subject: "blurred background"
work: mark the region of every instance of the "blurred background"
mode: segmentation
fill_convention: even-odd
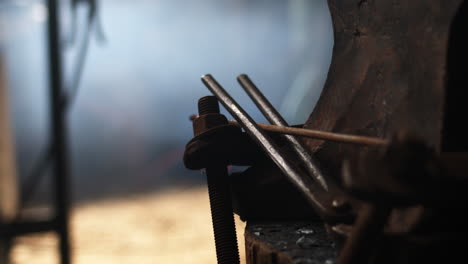
[[[303,123],[312,111],[323,87],[330,62],[333,43],[332,26],[326,0],[106,0],[99,1],[97,7],[97,22],[88,36],[86,29],[87,17],[86,8],[72,9],[72,1],[60,1],[61,34],[64,50],[64,79],[78,84],[68,114],[68,123],[72,172],[72,194],[74,206],[72,222],[75,263],[211,263],[215,262],[214,248],[204,174],[184,169],[182,162],[184,147],[193,134],[189,115],[197,113],[197,99],[210,93],[199,80],[201,75],[211,73],[258,122],[266,122],[236,82],[237,75],[246,72],[292,125]],[[0,0],[0,50],[5,68],[19,185],[23,186],[49,143],[49,108],[47,42],[47,4],[40,0]],[[18,239],[13,250],[13,260],[17,263],[55,263],[54,237],[41,235]],[[50,177],[43,177],[28,206],[46,211],[50,200]],[[83,58],[85,52],[86,56],[81,77],[76,80],[76,62]],[[239,241],[243,241],[242,224],[238,221]]]

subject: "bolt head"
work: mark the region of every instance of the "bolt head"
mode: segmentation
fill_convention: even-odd
[[[204,114],[206,115],[201,115],[194,119],[193,122],[194,135],[197,136],[204,132],[205,132],[210,129],[223,125],[227,125],[228,124],[228,120],[227,119],[224,115],[220,114]]]

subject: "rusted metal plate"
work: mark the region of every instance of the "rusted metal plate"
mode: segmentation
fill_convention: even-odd
[[[379,1],[371,0],[360,0],[348,1],[328,0],[333,22],[335,42],[330,70],[325,87],[315,109],[304,127],[330,131],[383,137],[387,137],[396,131],[404,129],[414,132],[436,148],[440,149],[448,41],[451,22],[462,0],[449,0],[445,1],[433,0],[416,1],[396,0]],[[317,154],[323,165],[329,168],[334,175],[338,174],[342,158],[354,154],[357,148],[335,143],[326,143],[322,141],[306,139],[308,146]]]
[[[299,264],[314,263],[320,263],[333,264],[335,260],[337,252],[333,243],[328,238],[323,223],[287,222],[259,222],[255,223],[249,222],[245,230],[246,248],[246,259],[248,264],[270,264],[295,263]]]

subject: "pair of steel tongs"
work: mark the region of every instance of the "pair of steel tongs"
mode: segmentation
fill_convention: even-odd
[[[207,74],[202,77],[202,81],[205,85],[218,99],[221,103],[248,134],[267,154],[275,163],[283,173],[304,196],[310,204],[323,219],[328,222],[335,222],[342,218],[342,212],[338,212],[336,208],[336,192],[338,188],[330,181],[327,182],[302,142],[291,135],[284,135],[285,139],[291,144],[292,148],[297,154],[300,160],[310,175],[300,173],[297,169],[281,152],[279,148],[275,143],[257,124],[211,75]],[[252,100],[271,124],[279,126],[288,126],[287,123],[250,79],[246,74],[240,74],[237,79],[240,84]]]

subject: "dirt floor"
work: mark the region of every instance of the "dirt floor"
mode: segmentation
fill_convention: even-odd
[[[200,187],[173,189],[137,197],[129,197],[121,199],[95,202],[78,206],[73,211],[72,223],[74,260],[74,264],[112,264],[117,263],[121,264],[170,263],[216,263],[207,190]],[[53,234],[23,237],[18,239],[12,253],[13,263],[49,264],[57,263],[56,240]],[[243,232],[245,225],[236,216],[236,221],[241,259],[244,264],[244,249]]]

